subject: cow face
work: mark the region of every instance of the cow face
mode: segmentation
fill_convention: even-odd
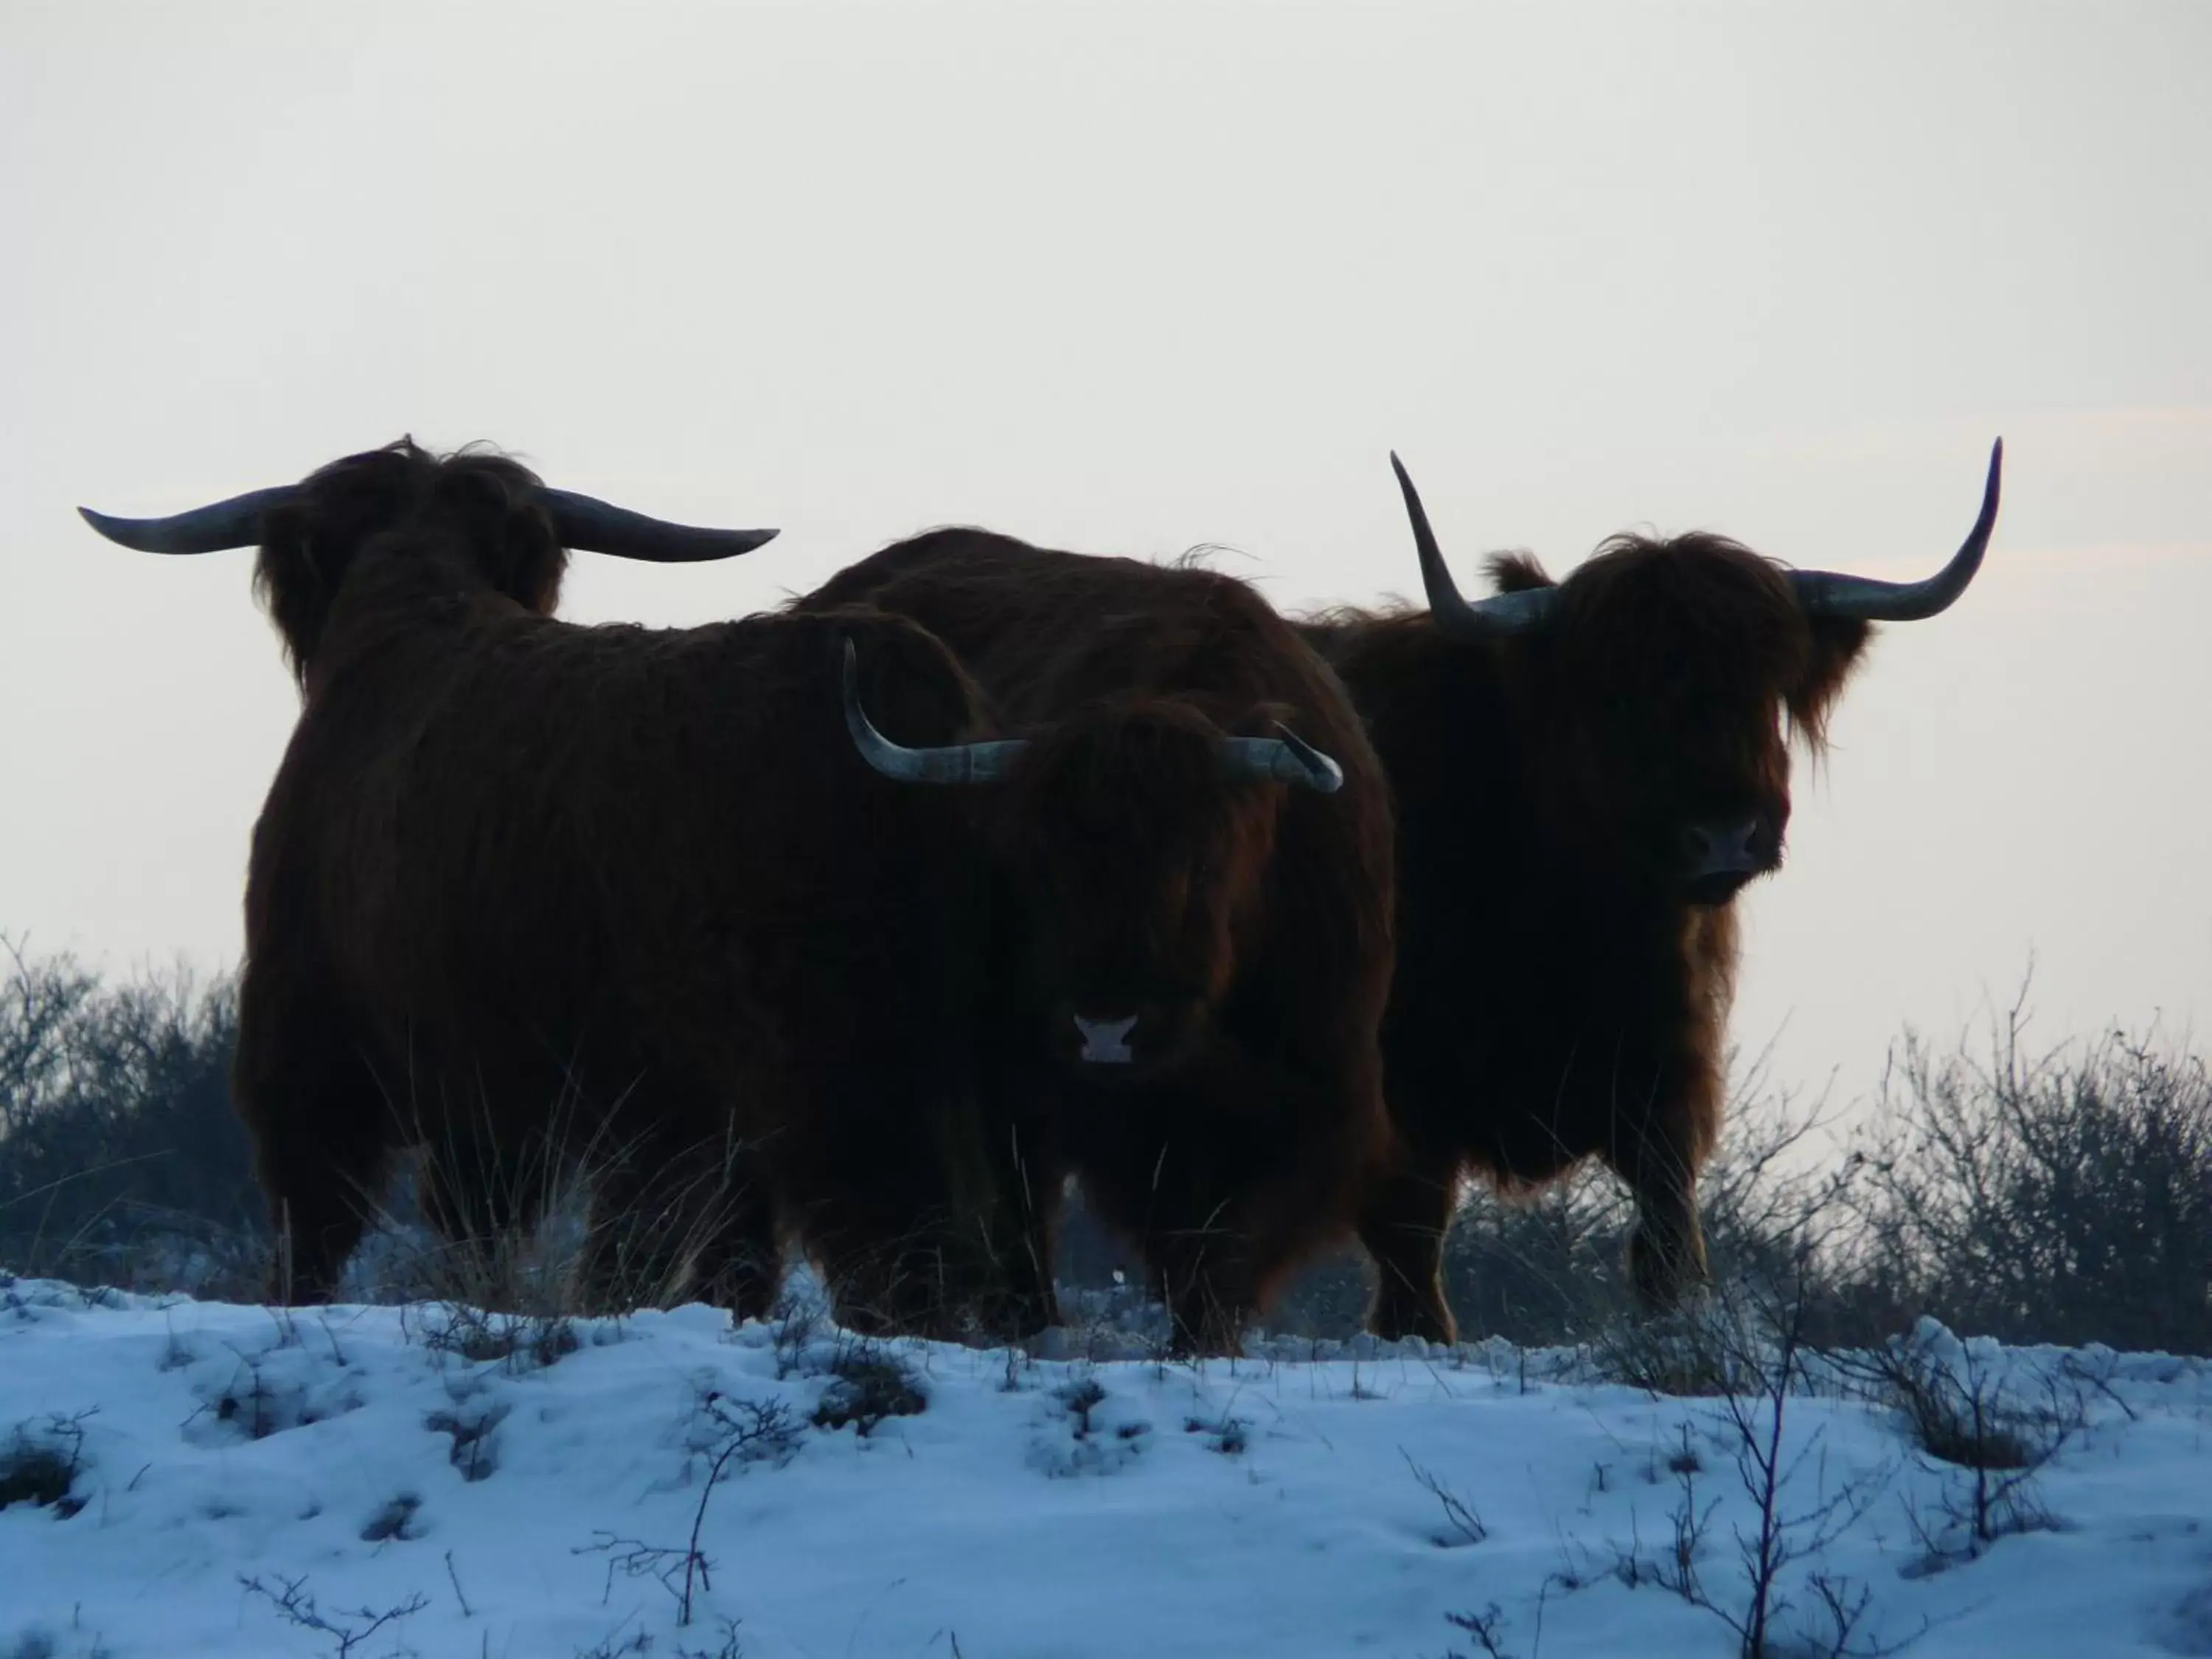
[[[1049,1052],[1104,1081],[1146,1075],[1181,1061],[1206,1030],[1236,975],[1240,921],[1258,902],[1285,791],[1280,784],[1238,775],[1221,732],[1199,713],[1170,702],[1079,714],[1038,740],[1012,778],[1002,805],[1003,843],[1030,917],[1029,970]]]
[[[1992,447],[1981,510],[1966,539],[1938,572],[1917,581],[1897,582],[1821,570],[1787,570],[1717,535],[1614,538],[1563,583],[1554,583],[1529,556],[1505,556],[1491,562],[1498,592],[1471,603],[1455,587],[1410,475],[1393,455],[1435,624],[1442,637],[1463,647],[1496,653],[1503,672],[1528,692],[1522,713],[1534,737],[1530,764],[1547,806],[1545,837],[1592,854],[1584,866],[1674,893],[1692,905],[1717,905],[1780,863],[1790,810],[1788,736],[1792,729],[1819,750],[1829,710],[1867,644],[1870,623],[1925,620],[1953,605],[1977,574],[1995,525],[2002,475],[2002,441]]]
[[[1189,1057],[1235,981],[1246,920],[1258,905],[1287,787],[1332,793],[1343,783],[1339,765],[1262,713],[1249,722],[1270,732],[1226,733],[1196,708],[1170,698],[1097,703],[1034,737],[913,750],[886,739],[874,726],[859,700],[857,659],[847,645],[847,725],[862,758],[878,773],[910,784],[994,785],[984,810],[1026,916],[1028,1000],[1042,1011],[1043,1045],[1055,1059],[1103,1080],[1148,1076]]]
[[[1725,538],[1700,535],[1660,541],[1624,537],[1609,543],[1563,584],[1544,634],[1527,642],[1543,747],[1539,766],[1549,833],[1645,888],[1671,889],[1692,905],[1718,905],[1781,864],[1791,807],[1790,737],[1794,731],[1819,744],[1826,714],[1867,641],[1865,623],[1808,615],[1779,568]],[[1502,589],[1535,592],[1550,585],[1531,560],[1507,559],[1492,565]]]

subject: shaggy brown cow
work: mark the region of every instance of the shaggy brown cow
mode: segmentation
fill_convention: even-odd
[[[1003,1137],[981,1122],[973,1079],[975,845],[958,800],[889,783],[853,753],[839,693],[840,650],[858,642],[868,702],[908,742],[955,743],[975,730],[980,703],[955,660],[914,623],[872,612],[775,615],[680,630],[573,626],[550,618],[569,546],[666,560],[742,553],[774,533],[688,531],[547,489],[510,459],[466,452],[441,461],[405,441],[332,464],[303,483],[158,521],[92,520],[126,545],[181,553],[259,543],[258,578],[304,690],[301,716],[253,836],[235,1089],[275,1224],[290,1243],[287,1297],[326,1299],[393,1158],[409,1142],[433,1151],[424,1207],[448,1236],[526,1224],[549,1168],[579,1158],[593,1191],[584,1285],[597,1303],[671,1294],[689,1283],[745,1316],[766,1311],[776,1286],[779,1228],[795,1230],[821,1261],[848,1322],[937,1331],[964,1305],[1022,1329],[1050,1322],[1051,1285],[1006,1194]]]
[[[1398,963],[1384,1038],[1389,1109],[1405,1146],[1402,1165],[1369,1199],[1359,1230],[1382,1278],[1369,1322],[1378,1334],[1450,1340],[1455,1328],[1440,1284],[1443,1245],[1464,1172],[1480,1169],[1510,1189],[1543,1182],[1595,1154],[1626,1180],[1638,1208],[1629,1262],[1646,1305],[1665,1305],[1705,1271],[1694,1183],[1719,1132],[1723,1100],[1723,1044],[1738,954],[1735,893],[1780,864],[1790,806],[1790,734],[1820,750],[1829,711],[1869,641],[1870,623],[1929,617],[1956,600],[1978,568],[1997,510],[2002,445],[1993,451],[1980,515],[1964,546],[1936,576],[1911,584],[1784,568],[1719,536],[1617,537],[1559,584],[1526,555],[1492,558],[1496,595],[1470,604],[1455,588],[1409,477],[1399,469],[1431,609],[1394,616],[1339,611],[1304,628],[1349,684],[1392,781],[1398,826]]]
[[[876,741],[856,710],[855,737],[884,769],[922,781],[1004,781],[986,798],[992,831],[1027,925],[1005,952],[1008,1086],[1048,1103],[1048,1127],[1030,1160],[1032,1188],[1056,1193],[1059,1170],[1072,1167],[1100,1218],[1139,1246],[1182,1348],[1235,1352],[1239,1332],[1300,1260],[1350,1231],[1354,1202],[1385,1139],[1377,1034],[1390,972],[1391,836],[1383,776],[1341,686],[1326,666],[1246,584],[1204,570],[1051,551],[983,532],[951,529],[900,544],[842,573],[804,604],[866,604],[912,617],[950,646],[986,688],[1006,723],[1035,734],[974,756],[901,756]]]

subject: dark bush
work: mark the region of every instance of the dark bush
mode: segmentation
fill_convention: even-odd
[[[2009,1343],[2106,1344],[2118,1348],[2212,1354],[2212,1082],[2203,1058],[2115,1030],[2097,1041],[2031,1054],[2023,1046],[2024,1016],[2017,1007],[1999,1022],[1984,1060],[1964,1045],[1942,1055],[1909,1033],[1887,1077],[1850,1188],[1856,1225],[1842,1267],[1867,1306],[1887,1306],[1899,1328],[1907,1314],[1930,1314],[1959,1333],[1990,1335]]]
[[[260,1231],[261,1213],[245,1137],[229,1103],[228,1072],[236,1030],[234,984],[228,976],[203,983],[182,969],[112,986],[64,957],[33,960],[7,945],[0,995],[0,1260],[15,1268],[149,1288],[228,1270]]]

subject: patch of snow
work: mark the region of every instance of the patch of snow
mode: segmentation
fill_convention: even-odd
[[[1741,1538],[1758,1525],[1724,1401],[1656,1397],[1592,1379],[1586,1355],[1258,1337],[1253,1359],[1181,1365],[1146,1358],[1146,1338],[1060,1332],[1025,1354],[917,1343],[866,1345],[822,1324],[803,1340],[699,1306],[579,1325],[575,1348],[477,1358],[437,1337],[439,1310],[349,1306],[292,1312],[0,1280],[0,1447],[52,1443],[73,1458],[69,1502],[0,1509],[0,1656],[297,1656],[475,1655],[723,1654],[770,1659],[964,1655],[966,1659],[1320,1659],[1480,1652],[1446,1618],[1494,1607],[1499,1650],[1520,1656],[1729,1655],[1736,1637],[1673,1588],[1686,1566],[1724,1612],[1745,1596]],[[1920,1656],[2212,1655],[2212,1390],[2203,1361],[2097,1350],[2002,1349],[1924,1326],[1909,1339],[1934,1364],[1976,1368],[2029,1394],[2051,1377],[2084,1378],[2082,1423],[2033,1481],[2052,1528],[2006,1536],[1929,1571],[1924,1537],[1962,1473],[1914,1452],[1895,1411],[1821,1382],[1788,1402],[1780,1436],[1784,1515],[1806,1515],[1849,1488],[1864,1501],[1814,1554],[1784,1568],[1782,1638],[1819,1627],[1818,1574],[1866,1595],[1861,1642],[1917,1640]],[[818,1427],[821,1407],[874,1386],[888,1356],[922,1408]]]

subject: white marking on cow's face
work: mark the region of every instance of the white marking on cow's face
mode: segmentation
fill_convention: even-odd
[[[1126,1040],[1138,1021],[1138,1015],[1116,1021],[1092,1021],[1079,1016],[1073,1017],[1075,1024],[1085,1042],[1079,1056],[1084,1062],[1109,1064],[1132,1064],[1134,1056]]]

